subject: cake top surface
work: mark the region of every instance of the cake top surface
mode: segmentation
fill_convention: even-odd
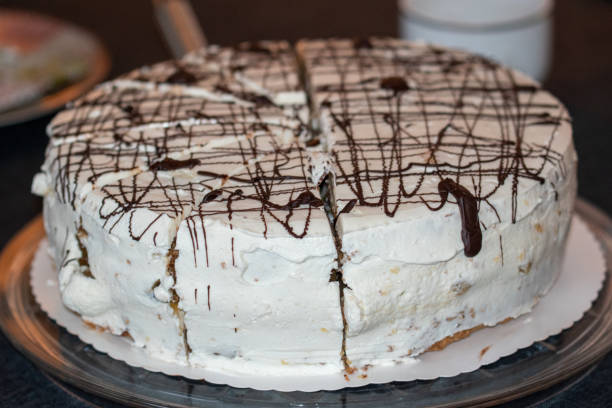
[[[227,48],[212,46],[180,59],[135,70],[115,80],[104,83],[60,112],[49,125],[50,142],[44,168],[53,179],[50,183],[60,200],[76,207],[85,203],[95,210],[109,230],[125,222],[133,239],[152,236],[162,221],[176,223],[191,218],[216,220],[250,233],[300,238],[330,234],[318,184],[328,170],[336,177],[332,189],[345,231],[381,225],[441,208],[447,201],[460,203],[462,215],[480,211],[484,205],[498,219],[518,219],[537,203],[524,204],[518,197],[541,184],[553,184],[563,176],[565,163],[572,151],[570,116],[557,100],[524,75],[472,54],[390,39],[300,41],[295,48],[284,42],[258,42]],[[134,213],[145,211],[146,225],[133,226]]]

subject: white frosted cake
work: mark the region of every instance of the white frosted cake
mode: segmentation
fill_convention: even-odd
[[[32,191],[44,197],[44,221],[53,258],[57,266],[63,303],[89,323],[125,337],[157,358],[183,365],[203,366],[215,370],[273,375],[342,373],[405,361],[465,337],[473,330],[530,312],[556,281],[576,191],[576,159],[568,114],[561,103],[524,75],[472,54],[390,39],[300,41],[295,47],[283,42],[248,43],[232,48],[210,47],[177,60],[140,69],[98,87],[60,112],[48,127],[50,140],[42,170],[34,179]]]

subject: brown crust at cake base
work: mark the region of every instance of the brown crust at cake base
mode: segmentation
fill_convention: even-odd
[[[452,343],[463,339],[469,336],[474,332],[488,326],[486,326],[481,324],[470,329],[459,331],[451,335],[446,337],[430,346],[425,352],[434,351],[438,351],[442,350]],[[509,317],[496,324],[503,324],[513,319]]]
[[[84,319],[77,313],[74,313],[78,315],[86,326],[91,329],[103,333],[107,332],[112,334],[111,330],[107,327],[97,325],[88,321]],[[128,330],[124,330],[120,335],[120,336],[128,339],[133,342],[134,342],[134,340]]]

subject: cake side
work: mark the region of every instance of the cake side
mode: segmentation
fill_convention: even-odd
[[[344,264],[344,277],[351,290],[346,293],[349,334],[347,338],[347,356],[355,364],[361,366],[368,364],[391,364],[403,359],[415,356],[425,351],[433,344],[460,331],[483,325],[493,326],[507,318],[514,318],[531,311],[541,297],[545,295],[557,279],[563,257],[565,241],[572,212],[576,183],[573,175],[559,190],[560,200],[543,200],[529,216],[513,224],[490,226],[483,234],[484,247],[476,257],[468,258],[461,251],[449,260],[427,264],[413,263],[371,256],[361,258],[359,262]],[[385,235],[372,231],[366,239],[372,236],[385,240]],[[374,279],[373,272],[379,272]]]

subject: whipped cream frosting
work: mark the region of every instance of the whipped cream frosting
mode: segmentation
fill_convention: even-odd
[[[101,85],[60,112],[48,126],[50,140],[42,170],[33,180],[33,191],[44,197],[44,219],[52,253],[58,267],[63,301],[86,321],[127,337],[157,357],[180,364],[200,365],[230,372],[258,372],[263,374],[339,372],[411,359],[452,334],[528,313],[555,281],[576,191],[575,162],[569,115],[560,103],[526,76],[474,55],[389,39],[302,41],[293,49],[285,42],[246,43],[230,49],[212,46],[177,60],[142,68]]]

